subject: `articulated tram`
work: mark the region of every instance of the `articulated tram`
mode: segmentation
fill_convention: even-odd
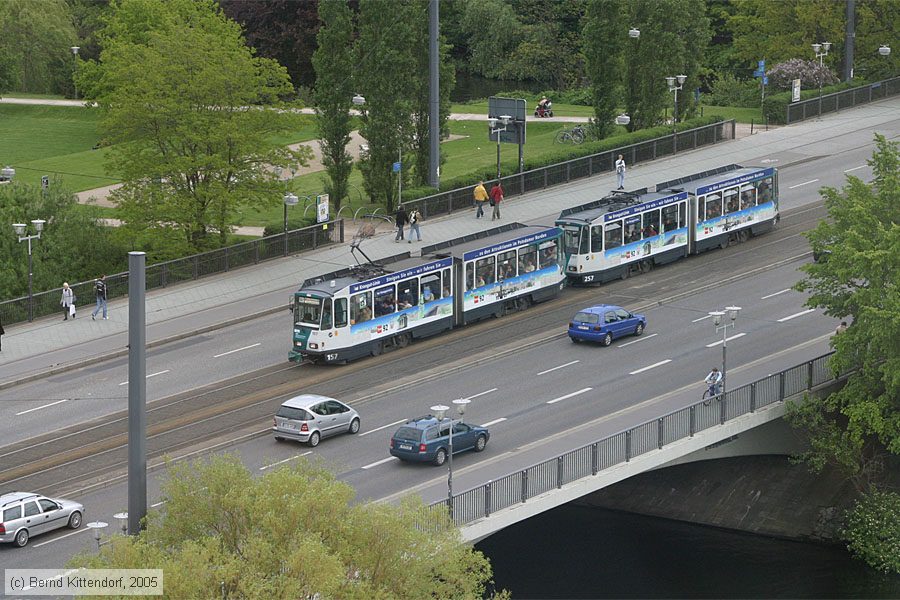
[[[288,359],[297,362],[343,362],[407,345],[414,339],[432,335],[491,316],[500,316],[558,296],[566,284],[596,284],[642,272],[692,254],[746,240],[771,229],[779,219],[776,169],[728,166],[655,185],[655,190],[615,191],[595,201],[562,211],[554,226],[527,226],[515,223],[456,240],[424,247],[419,258],[405,253],[382,264],[367,263],[307,280],[292,297],[293,343]]]
[[[386,348],[407,346],[412,339],[428,336],[484,318],[526,308],[531,304],[556,297],[564,287],[565,279],[562,267],[561,230],[555,227],[529,226],[514,223],[479,235],[423,248],[422,257],[404,256],[386,265],[363,265],[307,280],[293,296],[293,347],[289,354],[289,360],[334,363],[382,353]]]

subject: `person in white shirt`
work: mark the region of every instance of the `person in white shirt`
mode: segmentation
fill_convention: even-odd
[[[617,176],[618,187],[619,191],[624,189],[624,179],[626,167],[623,155],[619,154],[617,159],[615,163],[615,167]]]

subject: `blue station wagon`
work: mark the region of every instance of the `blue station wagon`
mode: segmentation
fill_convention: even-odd
[[[647,321],[645,315],[633,314],[621,307],[613,305],[602,304],[583,309],[578,312],[569,324],[568,333],[573,342],[589,341],[598,342],[608,347],[614,339],[628,335],[641,335],[646,327]]]
[[[402,460],[420,462],[431,462],[439,466],[444,464],[448,456],[450,444],[450,420],[439,421],[436,417],[429,415],[411,420],[400,427],[390,439],[390,454]],[[483,451],[491,435],[487,428],[467,424],[461,421],[453,421],[453,454],[468,450]]]

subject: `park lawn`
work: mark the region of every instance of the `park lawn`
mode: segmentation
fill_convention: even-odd
[[[761,109],[757,108],[729,107],[703,105],[702,109],[703,111],[703,116],[713,115],[714,116],[720,116],[727,120],[732,119],[739,123],[751,123],[751,121],[759,124],[762,120]]]
[[[554,102],[552,107],[555,117],[564,117],[568,116],[579,117],[593,117],[593,107],[577,105],[563,104],[558,104]],[[488,111],[488,99],[464,104],[451,104],[451,113],[476,114],[482,114],[487,115]],[[538,102],[529,100],[526,103],[526,117],[531,123],[530,119],[538,119],[533,116],[535,107]]]

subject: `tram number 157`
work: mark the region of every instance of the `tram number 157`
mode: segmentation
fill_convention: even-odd
[[[331,353],[333,354],[327,354],[325,355],[326,361],[330,361],[337,360],[339,354],[335,353]]]

